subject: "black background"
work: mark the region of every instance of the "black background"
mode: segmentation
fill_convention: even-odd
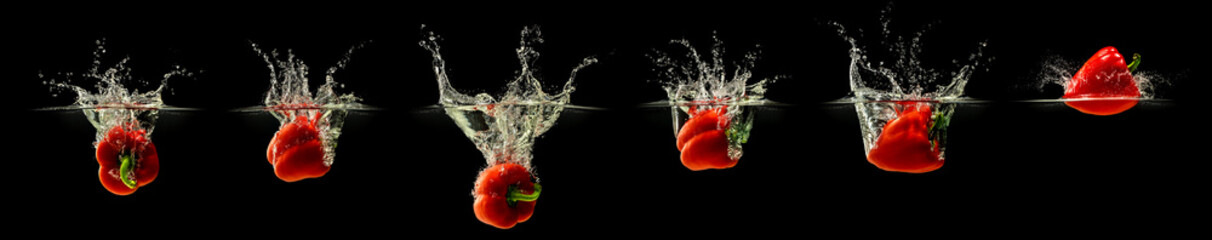
[[[1178,219],[1207,213],[1197,193],[1206,190],[1203,128],[1196,118],[1206,62],[1199,37],[1206,22],[1193,6],[1143,2],[1135,4],[1026,2],[945,4],[895,3],[892,24],[906,33],[925,23],[937,23],[923,40],[930,60],[943,61],[969,54],[977,41],[988,40],[992,66],[972,79],[966,95],[990,102],[959,106],[952,121],[946,166],[927,175],[883,172],[865,161],[854,107],[824,103],[847,95],[848,46],[825,21],[837,21],[851,28],[878,29],[883,1],[846,4],[648,5],[640,4],[596,5],[404,6],[178,6],[139,11],[137,6],[101,6],[89,10],[30,7],[36,17],[9,16],[4,87],[10,106],[9,157],[9,210],[36,227],[76,226],[145,227],[208,234],[243,228],[271,234],[356,233],[471,233],[525,236],[529,234],[748,233],[813,234],[820,230],[919,235],[974,228],[995,233],[1027,230],[1129,230],[1144,226],[1185,229]],[[553,129],[537,141],[533,165],[546,188],[531,220],[507,231],[477,222],[471,210],[473,179],[486,162],[444,113],[430,107],[438,98],[429,53],[417,45],[423,23],[438,34],[455,88],[497,91],[519,68],[514,52],[522,26],[540,24],[545,41],[539,61],[545,81],[558,86],[582,57],[596,55],[602,61],[580,72],[571,103],[607,110],[567,110]],[[668,47],[669,39],[687,38],[704,52],[715,30],[736,58],[758,43],[764,52],[755,74],[789,76],[769,86],[768,98],[791,106],[760,110],[742,161],[733,169],[691,172],[679,163],[667,108],[638,108],[639,104],[665,99],[645,54]],[[54,97],[37,73],[83,72],[90,68],[96,39],[106,38],[106,65],[128,55],[135,77],[154,82],[175,64],[198,73],[192,78],[172,78],[166,104],[199,110],[162,113],[153,136],[162,163],[159,179],[130,196],[113,196],[98,184],[92,145],[95,132],[78,111],[32,111],[28,109],[71,104],[73,93]],[[270,115],[229,111],[260,104],[269,85],[264,61],[249,48],[250,40],[268,49],[291,49],[312,68],[313,87],[350,46],[370,41],[335,78],[376,110],[350,114],[332,171],[322,178],[287,184],[277,179],[262,154],[278,123]],[[1056,103],[1015,103],[1007,100],[1058,98],[1060,87],[1035,88],[1042,58],[1057,55],[1079,62],[1108,44],[1145,57],[1141,68],[1165,76],[1158,96],[1171,101],[1142,103],[1130,111],[1107,117],[1086,115]]]

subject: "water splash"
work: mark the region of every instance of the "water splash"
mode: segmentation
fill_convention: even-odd
[[[440,36],[422,26],[424,37],[418,44],[430,51],[433,58],[433,69],[438,82],[440,95],[439,103],[465,134],[483,154],[490,166],[505,162],[515,162],[530,169],[534,139],[546,132],[552,127],[569,101],[571,92],[575,89],[572,84],[580,70],[596,62],[596,58],[588,57],[572,70],[569,78],[555,94],[544,92],[536,62],[540,55],[536,48],[543,42],[541,32],[537,26],[526,27],[521,30],[520,46],[516,51],[521,67],[514,80],[508,83],[505,91],[499,98],[487,93],[479,93],[472,95],[464,94],[453,87],[446,71],[445,62],[440,53]]]
[[[160,109],[166,108],[161,97],[169,79],[176,76],[193,77],[192,73],[178,66],[173,66],[173,70],[164,74],[155,89],[142,92],[135,87],[123,84],[150,85],[147,81],[137,79],[127,65],[131,58],[125,57],[107,68],[102,61],[106,51],[104,38],[96,41],[92,68],[84,74],[70,73],[60,73],[50,76],[40,73],[39,77],[44,79],[43,83],[52,87],[53,95],[58,96],[57,91],[69,90],[78,95],[71,108],[81,109],[90,123],[97,129],[96,141],[101,141],[105,132],[112,128],[121,126],[133,130],[145,130],[145,137],[150,138]],[[87,82],[96,81],[90,89],[76,82]]]
[[[864,47],[860,37],[852,36],[842,24],[832,23],[837,27],[839,35],[851,44],[850,82],[853,96],[865,100],[912,99],[952,99],[961,97],[968,81],[975,72],[984,69],[992,59],[984,57],[984,50],[987,45],[986,40],[975,44],[975,51],[962,60],[955,59],[949,64],[941,64],[944,66],[959,67],[954,69],[929,67],[921,58],[922,47],[921,38],[929,28],[928,26],[917,32],[907,39],[903,36],[894,35],[888,28],[888,22],[884,22],[880,45],[885,46],[882,53],[891,56],[884,56],[873,54]]]
[[[663,83],[671,108],[675,138],[684,124],[692,117],[690,112],[705,111],[718,108],[725,108],[724,115],[719,117],[729,124],[720,127],[728,129],[729,144],[728,155],[733,161],[743,156],[741,144],[747,141],[752,125],[753,107],[765,103],[766,84],[779,78],[761,79],[751,84],[748,82],[753,79],[753,70],[760,55],[760,44],[754,50],[745,54],[742,60],[728,64],[725,60],[725,48],[717,33],[712,33],[713,42],[709,55],[704,57],[687,39],[671,40],[669,44],[675,47],[672,51],[685,51],[679,52],[656,51],[649,56],[657,67],[659,81]]]
[[[752,71],[760,55],[760,47],[744,55],[744,60],[731,64],[725,64],[724,58],[725,50],[722,42],[717,35],[713,34],[714,41],[709,56],[702,56],[687,39],[673,40],[669,43],[686,51],[679,56],[669,52],[657,51],[650,57],[658,68],[658,75],[666,85],[664,88],[670,101],[676,103],[688,103],[697,101],[718,99],[735,103],[746,102],[752,103],[764,101],[765,85],[774,79],[762,79],[752,84],[747,83],[753,76]]]
[[[955,103],[962,98],[965,86],[975,72],[986,70],[992,58],[983,56],[988,41],[980,41],[973,44],[974,51],[965,57],[952,59],[949,65],[925,61],[923,53],[924,45],[922,39],[934,24],[928,24],[907,36],[894,33],[891,29],[891,3],[880,12],[881,30],[875,40],[864,39],[862,29],[852,32],[839,23],[832,22],[839,35],[850,44],[850,81],[851,91],[859,117],[866,151],[869,155],[884,128],[889,121],[896,119],[908,108],[915,106],[906,102],[919,102],[928,104],[933,113],[929,122],[932,143],[938,146],[939,160],[944,158],[947,121],[955,109]]]
[[[324,161],[325,165],[331,166],[335,157],[335,149],[345,118],[350,110],[359,106],[357,102],[362,100],[351,93],[343,94],[337,94],[334,89],[345,86],[335,81],[333,76],[337,71],[343,69],[350,60],[352,53],[366,45],[359,44],[352,47],[345,53],[344,57],[326,71],[325,83],[316,88],[316,93],[312,93],[308,83],[309,68],[302,60],[297,58],[290,49],[285,54],[281,54],[275,49],[268,52],[264,51],[255,43],[251,43],[253,50],[264,59],[270,71],[270,88],[264,101],[266,108],[280,123],[280,127],[292,121],[297,116],[312,117],[316,118],[316,126],[321,135],[324,152]]]

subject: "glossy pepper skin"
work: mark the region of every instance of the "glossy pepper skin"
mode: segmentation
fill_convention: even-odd
[[[146,130],[133,128],[137,124],[127,124],[113,127],[108,130],[100,141],[96,143],[96,158],[100,165],[99,174],[100,181],[107,190],[116,195],[128,195],[134,193],[137,189],[154,181],[158,174],[159,166],[158,156],[154,144],[148,139]]]
[[[945,161],[940,157],[938,144],[930,139],[930,133],[931,109],[929,104],[918,102],[898,103],[904,107],[895,119],[889,121],[884,127],[874,146],[868,153],[867,159],[871,163],[881,169],[888,171],[914,173],[923,173],[933,171],[941,167]]]
[[[691,106],[688,112],[690,119],[680,128],[677,138],[677,147],[681,153],[680,157],[683,165],[689,169],[695,171],[710,169],[724,169],[734,167],[739,159],[733,159],[728,155],[729,141],[726,132],[731,121],[725,116],[726,108],[722,106],[706,109],[700,109],[701,106]]]
[[[532,182],[532,175],[526,167],[515,163],[501,163],[489,167],[483,170],[477,178],[473,194],[475,199],[473,209],[477,218],[482,222],[501,229],[508,229],[513,227],[518,223],[528,221],[532,216],[541,187],[539,184]]]
[[[320,116],[317,112],[311,119],[303,116],[295,116],[293,120],[283,125],[271,140],[267,152],[267,159],[274,168],[275,175],[280,179],[287,182],[293,182],[309,178],[317,178],[326,174],[332,167],[324,163],[324,151],[321,137],[317,127],[317,122]]]
[[[1103,116],[1116,114],[1132,108],[1138,101],[1134,99],[1112,100],[1096,100],[1102,98],[1137,98],[1141,97],[1139,89],[1130,71],[1139,63],[1139,56],[1136,56],[1132,66],[1125,64],[1124,57],[1112,45],[1101,49],[1090,58],[1066,85],[1064,99],[1096,99],[1092,101],[1066,101],[1067,105],[1084,113]]]

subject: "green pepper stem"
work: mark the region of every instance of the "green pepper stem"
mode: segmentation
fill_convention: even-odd
[[[134,170],[136,164],[134,159],[133,154],[122,154],[119,156],[121,163],[119,173],[121,181],[129,188],[136,188],[137,184],[137,180],[135,179]]]
[[[940,144],[941,145],[946,143],[946,131],[949,124],[950,117],[942,112],[936,112],[932,117],[932,123],[929,127],[928,132],[928,136],[931,140],[932,149],[941,148]]]
[[[1130,72],[1134,72],[1140,64],[1141,62],[1141,55],[1138,53],[1134,53],[1133,56],[1133,60],[1127,67]]]
[[[538,183],[534,183],[533,188],[533,192],[529,194],[524,194],[520,188],[514,186],[510,186],[508,194],[506,198],[507,203],[509,203],[512,207],[517,201],[532,202],[537,200],[541,192],[541,185]]]
[[[739,116],[739,118],[732,120],[731,124],[725,133],[730,143],[735,144],[742,144],[746,143],[752,129],[753,113],[749,112],[746,116]]]

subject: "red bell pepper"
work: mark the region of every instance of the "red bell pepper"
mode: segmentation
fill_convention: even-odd
[[[102,185],[110,192],[117,195],[130,195],[138,189],[154,181],[158,174],[159,166],[158,156],[154,145],[148,138],[146,130],[136,128],[137,124],[129,123],[110,128],[96,145],[96,158],[100,165],[99,176]]]
[[[1134,99],[1098,100],[1104,98],[1137,98],[1141,96],[1139,89],[1131,73],[1140,64],[1140,55],[1135,53],[1132,64],[1125,64],[1124,57],[1113,46],[1107,46],[1095,53],[1072,78],[1066,85],[1064,99],[1093,99],[1089,101],[1065,101],[1067,105],[1084,113],[1103,116],[1116,114],[1132,108],[1139,100]]]
[[[899,103],[904,109],[898,113],[898,117],[889,121],[884,127],[877,140],[874,147],[868,151],[868,161],[881,169],[888,171],[915,173],[923,173],[933,171],[941,167],[945,161],[940,156],[940,145],[938,141],[931,139],[930,132],[935,126],[931,124],[931,109],[929,103],[917,102],[903,102]]]
[[[680,158],[684,166],[691,170],[696,171],[708,169],[724,169],[734,167],[738,161],[729,156],[728,151],[730,143],[726,132],[730,125],[730,120],[726,115],[726,106],[719,106],[714,108],[700,109],[707,106],[691,106],[688,112],[690,118],[681,128],[677,137],[677,147],[681,153]]]
[[[502,163],[487,167],[479,175],[473,192],[475,200],[473,206],[474,213],[481,222],[503,229],[510,229],[518,223],[528,221],[533,214],[535,205],[541,191],[541,185],[531,181],[533,177],[527,168],[515,163]]]
[[[296,116],[284,110],[288,119],[293,116],[293,120],[284,124],[271,140],[267,152],[267,159],[274,168],[275,175],[282,180],[288,182],[295,182],[303,179],[320,177],[326,174],[331,166],[325,163],[324,156],[323,140],[317,128],[317,123],[321,115],[317,112],[309,118],[300,115]]]

